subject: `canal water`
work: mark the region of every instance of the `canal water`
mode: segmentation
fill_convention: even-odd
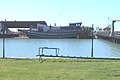
[[[60,50],[59,55],[72,56],[89,57],[91,56],[91,41],[92,43],[91,39],[5,39],[5,55],[6,57],[19,58],[17,57],[24,58],[36,58],[36,56],[38,53],[38,48],[41,47],[59,48],[60,48]],[[94,51],[93,50],[94,54],[94,57],[111,58],[116,57],[120,57],[120,45],[112,43],[113,42],[109,42],[104,40],[96,39],[94,39],[94,49],[93,47]],[[2,57],[3,51],[3,41],[1,37],[0,42],[0,57]],[[54,55],[55,53],[55,51],[53,50],[44,50],[45,54],[50,54]]]

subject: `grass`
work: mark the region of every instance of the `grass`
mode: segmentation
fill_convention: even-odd
[[[4,58],[6,59],[0,58],[0,80],[120,80],[120,60],[114,60],[92,59],[42,59],[45,61],[41,63],[38,59],[12,59]]]

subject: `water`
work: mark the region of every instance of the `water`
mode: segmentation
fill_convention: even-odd
[[[8,57],[19,57],[32,58],[36,58],[36,56],[38,53],[38,48],[41,47],[47,47],[60,48],[60,52],[59,55],[64,55],[75,56],[86,57],[90,57],[91,55],[91,39],[5,39],[5,56]],[[116,57],[120,57],[120,45],[115,44],[107,41],[96,39],[94,39],[94,57],[101,57],[105,58]],[[2,44],[2,39],[0,39],[0,57],[2,57],[2,53],[3,47],[2,49],[3,42]],[[53,54],[51,55],[55,54],[55,51],[53,50],[45,50],[44,52],[47,54]]]

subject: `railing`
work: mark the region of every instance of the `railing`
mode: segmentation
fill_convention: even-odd
[[[55,50],[55,56],[57,57],[59,55],[59,51],[60,49],[59,48],[55,48],[43,47],[39,47],[38,53],[39,54],[35,56],[39,56],[39,62],[41,58],[42,61],[42,58],[40,57],[44,56],[44,50],[46,49],[51,50]]]

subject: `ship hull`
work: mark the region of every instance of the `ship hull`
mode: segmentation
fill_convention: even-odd
[[[20,36],[18,35],[20,34],[6,34],[2,35],[4,34],[0,34],[0,38],[12,38]]]
[[[72,38],[77,38],[77,32],[30,32],[32,33],[27,33],[27,36],[30,38],[45,39],[59,39]]]

